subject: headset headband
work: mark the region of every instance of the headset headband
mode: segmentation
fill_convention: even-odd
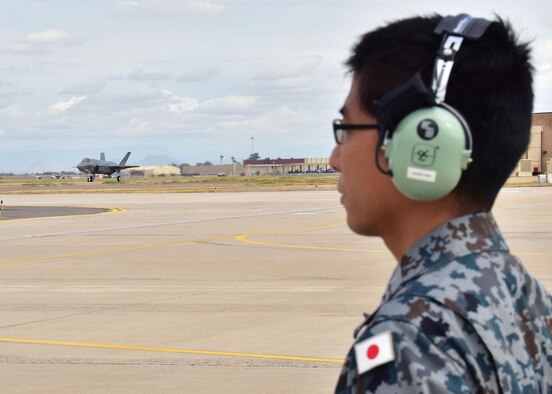
[[[445,101],[446,91],[451,71],[454,64],[455,56],[463,42],[464,38],[475,40],[481,37],[491,22],[485,19],[479,18],[473,18],[466,14],[462,14],[455,16],[448,16],[442,19],[435,29],[433,33],[444,36],[435,62],[432,80],[432,89],[436,104],[440,104]]]
[[[418,72],[407,82],[374,102],[375,113],[381,127],[382,137],[391,138],[395,128],[402,118],[417,109],[444,103],[448,83],[455,57],[464,39],[477,40],[482,36],[491,22],[481,18],[473,18],[466,14],[444,17],[434,29],[434,33],[443,36],[440,47],[435,60],[431,86],[431,91],[423,82]]]

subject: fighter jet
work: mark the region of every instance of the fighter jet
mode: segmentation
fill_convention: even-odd
[[[110,176],[116,174],[117,181],[120,181],[120,171],[124,169],[129,168],[139,167],[139,165],[125,165],[131,153],[132,152],[128,152],[124,157],[119,164],[109,161],[105,161],[105,155],[102,151],[101,155],[100,160],[87,158],[83,158],[81,162],[76,167],[82,172],[88,174],[87,181],[93,183],[95,174],[102,174]]]

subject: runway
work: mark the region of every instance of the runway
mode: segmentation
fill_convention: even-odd
[[[7,393],[173,393],[210,393],[218,391],[237,393],[332,392],[344,357],[352,342],[352,331],[361,321],[363,312],[370,312],[378,303],[395,262],[380,240],[353,235],[345,224],[345,214],[335,191],[181,194],[96,194],[10,195],[3,203],[8,207],[38,206],[55,213],[71,207],[96,209],[40,219],[0,220],[0,388]],[[552,291],[552,188],[520,188],[503,190],[494,213],[513,251],[521,257],[527,267]]]

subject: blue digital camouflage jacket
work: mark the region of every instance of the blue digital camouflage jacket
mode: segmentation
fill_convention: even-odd
[[[388,330],[392,332],[396,359],[358,375],[353,348],[348,354],[336,388],[336,393],[552,393],[552,298],[540,283],[527,273],[518,260],[512,256],[491,214],[479,213],[458,218],[442,225],[418,242],[401,260],[394,272],[379,308],[357,329],[356,343]]]

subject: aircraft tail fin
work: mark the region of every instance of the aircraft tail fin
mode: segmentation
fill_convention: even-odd
[[[127,153],[124,157],[119,164],[120,166],[125,165],[131,153],[132,152],[127,152]]]
[[[104,161],[106,160],[105,158],[105,154],[103,151],[100,156],[100,160]]]

